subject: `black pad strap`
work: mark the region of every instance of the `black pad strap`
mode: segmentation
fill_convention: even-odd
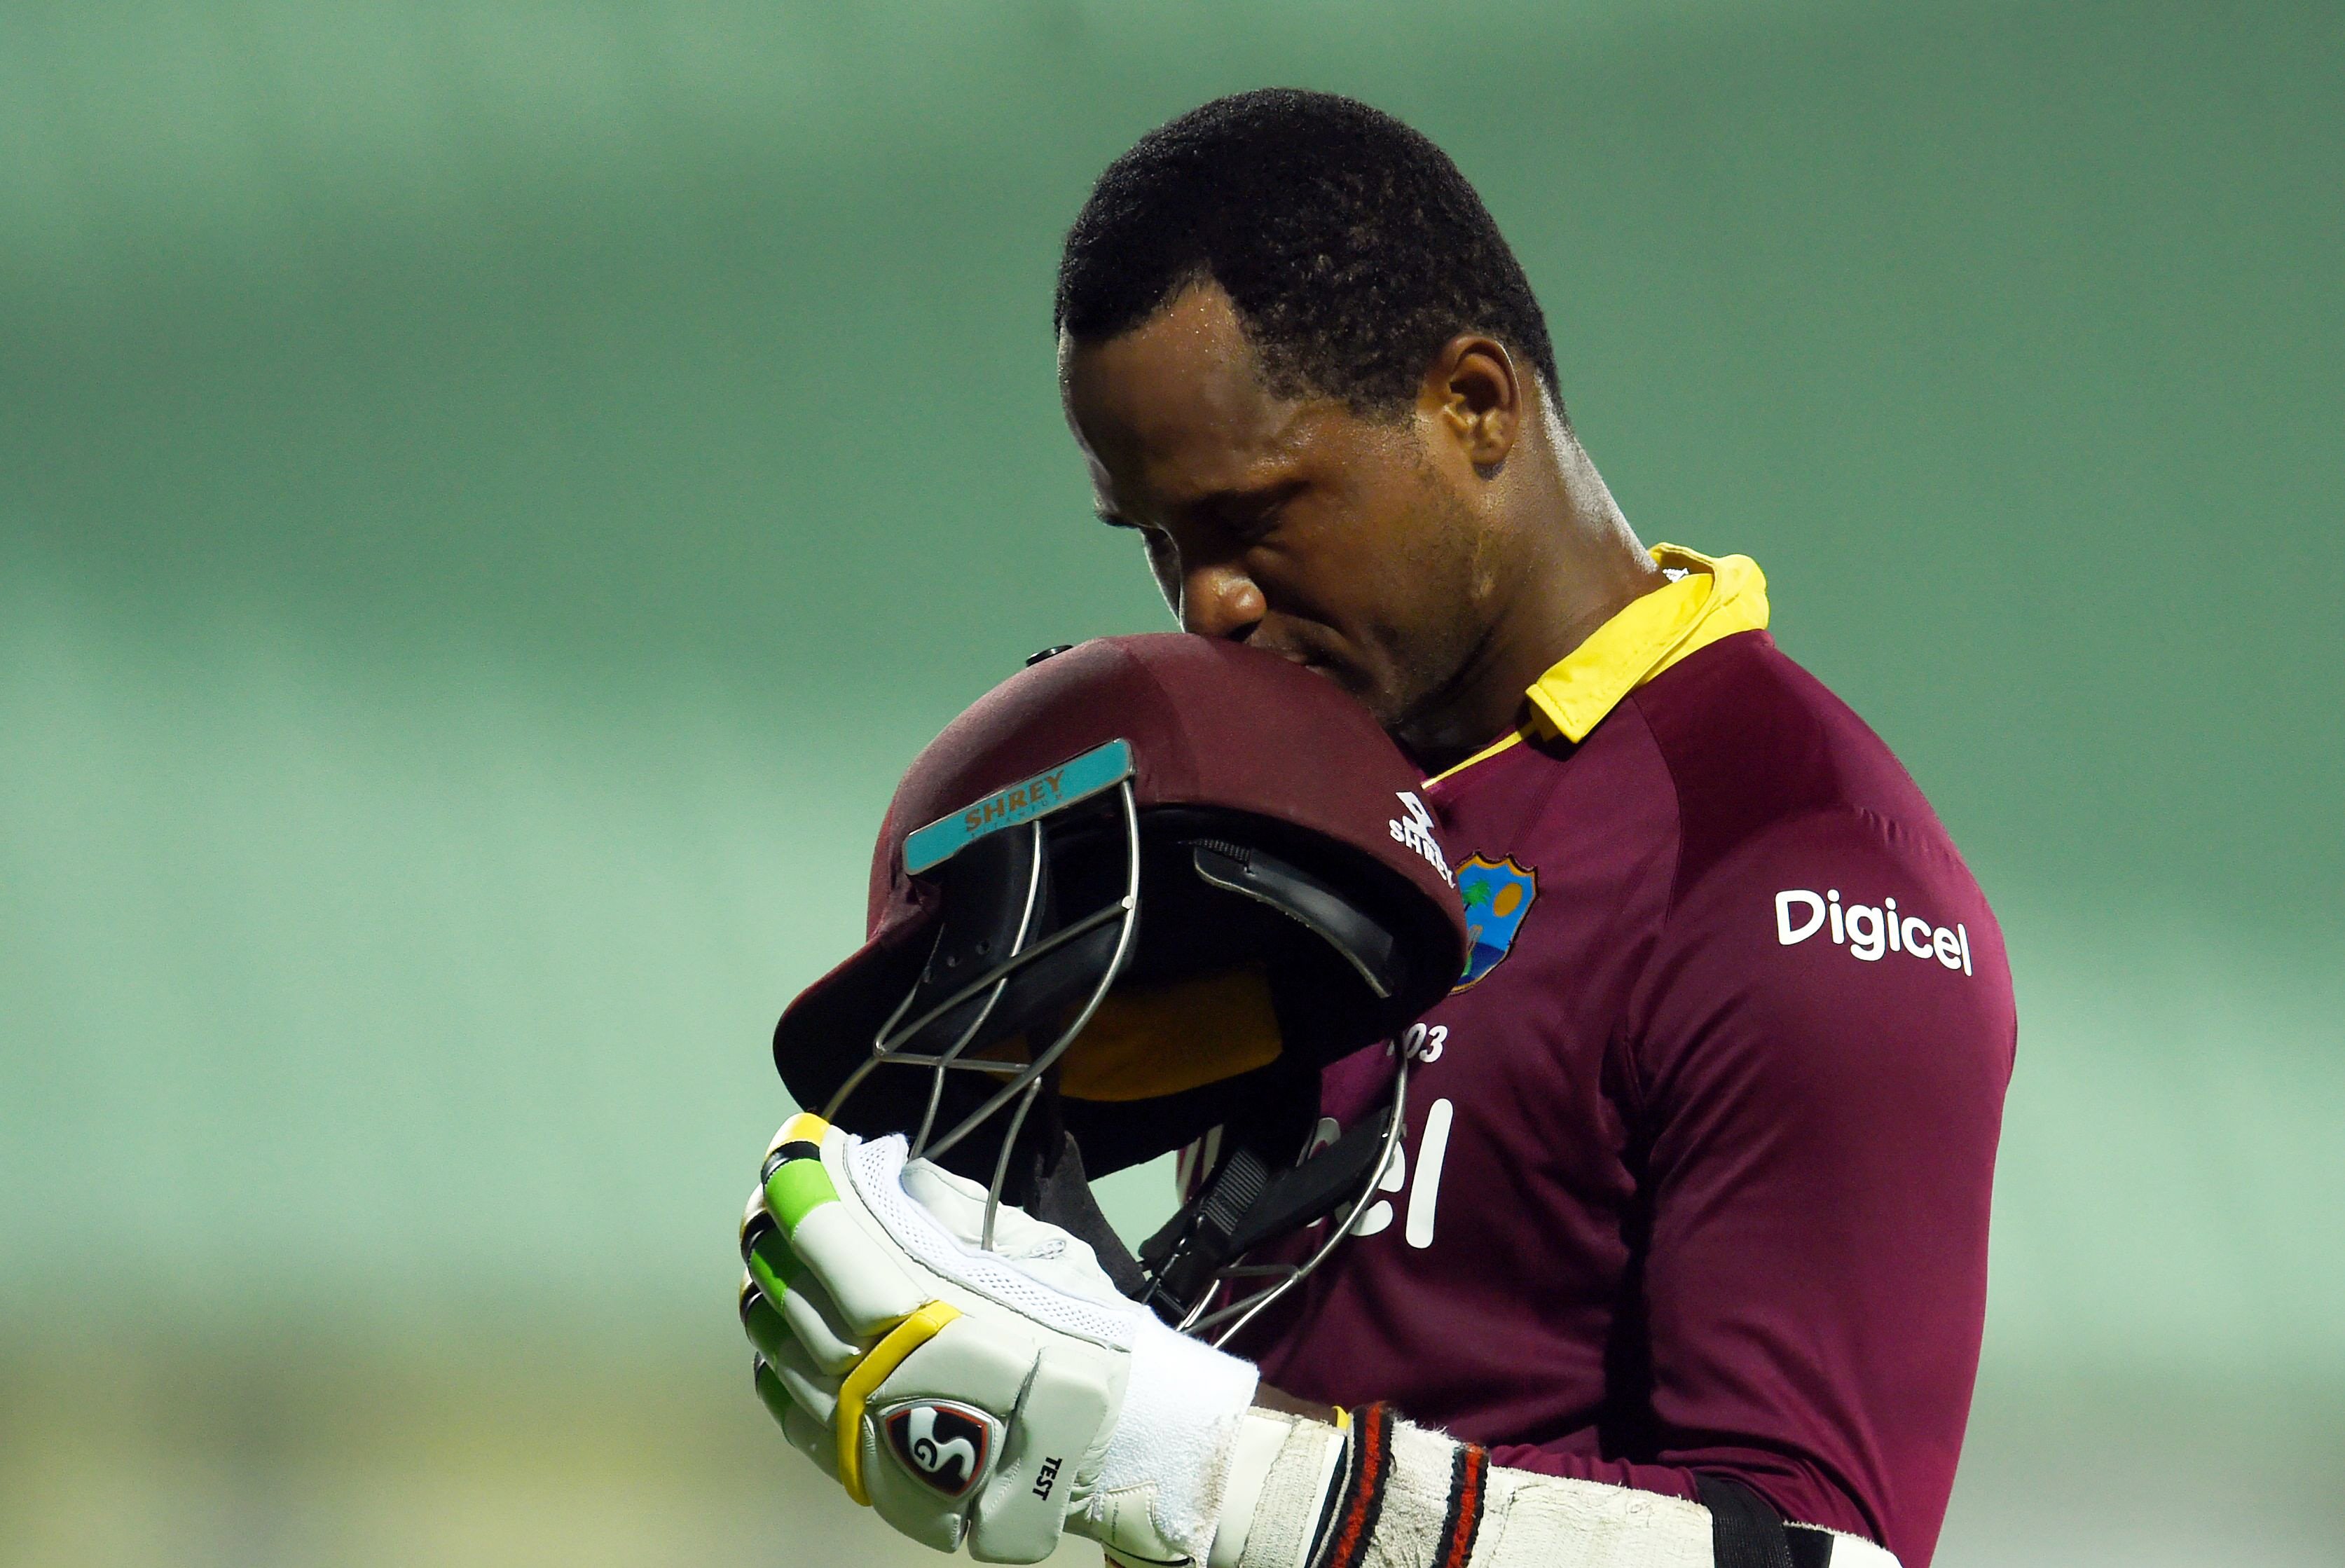
[[[1694,1478],[1699,1500],[1711,1512],[1713,1523],[1713,1553],[1716,1568],[1795,1568],[1783,1522],[1771,1504],[1745,1483],[1723,1475],[1697,1471]],[[1824,1539],[1829,1556],[1829,1536]]]
[[[1834,1537],[1827,1531],[1806,1526],[1787,1524],[1783,1528],[1794,1568],[1825,1568],[1831,1560]]]

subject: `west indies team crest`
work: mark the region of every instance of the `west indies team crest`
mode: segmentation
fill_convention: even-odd
[[[1461,991],[1477,983],[1506,957],[1537,895],[1536,871],[1518,865],[1510,856],[1495,862],[1477,853],[1456,868],[1456,881],[1465,910],[1470,944],[1466,967],[1454,991]]]

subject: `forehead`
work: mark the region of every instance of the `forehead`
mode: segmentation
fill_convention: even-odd
[[[1259,480],[1264,471],[1291,461],[1320,421],[1323,406],[1274,397],[1263,384],[1258,361],[1225,294],[1203,284],[1189,289],[1141,325],[1103,343],[1061,344],[1061,387],[1071,424],[1091,460],[1094,483],[1117,507],[1176,503],[1195,494]]]

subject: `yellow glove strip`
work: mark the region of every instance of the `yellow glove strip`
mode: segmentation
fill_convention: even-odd
[[[777,1143],[802,1141],[821,1145],[830,1125],[819,1115],[809,1112],[798,1112],[786,1122],[777,1138]]]
[[[851,1499],[859,1506],[871,1506],[861,1468],[860,1440],[863,1416],[868,1398],[898,1365],[962,1314],[944,1300],[933,1300],[893,1327],[847,1375],[839,1393],[833,1423],[838,1445],[839,1479]]]

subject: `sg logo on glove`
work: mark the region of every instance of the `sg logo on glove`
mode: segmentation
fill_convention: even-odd
[[[925,1400],[900,1405],[880,1418],[892,1452],[912,1475],[948,1497],[958,1498],[967,1494],[985,1475],[994,1451],[997,1423],[975,1409],[954,1402]]]

